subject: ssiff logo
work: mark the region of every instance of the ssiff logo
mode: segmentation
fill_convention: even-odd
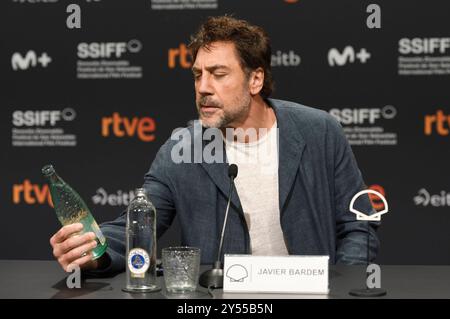
[[[22,183],[18,184],[14,184],[12,190],[12,200],[14,204],[19,204],[23,202],[30,205],[39,204],[43,204],[47,203],[49,206],[53,207],[53,205],[49,189],[47,185],[32,184],[29,179],[25,179]]]
[[[385,119],[389,120],[393,119],[397,115],[397,111],[395,107],[391,105],[387,105],[382,108],[346,108],[340,109],[336,108],[330,109],[329,113],[334,117],[342,124],[346,125],[353,124],[367,124],[365,123],[373,124],[380,119]]]
[[[12,113],[12,122],[14,126],[19,127],[25,126],[29,127],[36,126],[47,126],[45,125],[55,126],[58,122],[62,120],[67,121],[72,121],[76,118],[76,113],[74,109],[70,108],[66,108],[61,111],[59,110],[17,110]]]
[[[133,53],[138,53],[142,48],[142,42],[136,39],[133,39],[127,42],[95,42],[89,43],[83,42],[78,44],[77,49],[77,54],[80,59],[84,59],[113,58],[121,58],[124,54],[128,52]]]
[[[113,112],[112,116],[103,117],[101,121],[101,133],[103,137],[115,136],[120,138],[125,137],[132,137],[137,136],[141,141],[146,142],[150,142],[155,140],[156,123],[154,119],[150,117],[144,117],[140,118],[136,117],[129,118],[121,115],[117,112]]]

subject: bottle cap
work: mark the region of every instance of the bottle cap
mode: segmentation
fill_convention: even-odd
[[[54,167],[50,164],[48,164],[43,167],[41,171],[42,171],[42,173],[46,176],[53,175],[51,174],[55,173],[55,171]]]
[[[136,198],[138,196],[142,196],[147,197],[146,194],[146,192],[144,188],[138,188],[135,190],[135,194]]]

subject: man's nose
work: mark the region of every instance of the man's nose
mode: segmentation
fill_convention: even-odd
[[[199,94],[204,95],[210,95],[214,93],[213,90],[210,79],[211,78],[207,75],[202,75],[200,79],[197,82],[197,89]]]

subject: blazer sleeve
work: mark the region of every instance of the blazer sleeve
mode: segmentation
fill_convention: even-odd
[[[358,221],[355,214],[350,211],[349,207],[352,197],[360,191],[367,188],[365,185],[354,155],[341,126],[330,114],[327,123],[327,138],[330,152],[334,152],[329,157],[334,159],[334,195],[337,243],[336,252],[336,263],[349,264],[365,264],[367,261],[367,236],[369,236],[369,258],[371,262],[376,258],[379,246],[379,240],[377,236],[376,231],[380,224],[379,222]],[[363,194],[356,201],[358,210],[368,215],[376,213],[372,206],[368,194]]]

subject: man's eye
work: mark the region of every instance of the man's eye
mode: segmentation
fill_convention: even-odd
[[[195,74],[193,75],[195,80],[199,79],[201,76],[201,74]]]
[[[223,73],[217,73],[219,74],[215,74],[213,75],[217,78],[221,78],[225,76],[227,74]]]

